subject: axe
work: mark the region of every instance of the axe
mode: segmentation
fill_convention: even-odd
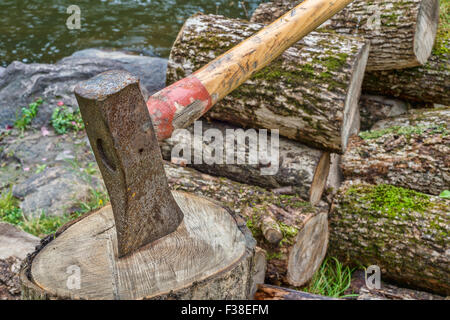
[[[117,234],[119,258],[131,253],[143,246],[175,231],[183,219],[183,213],[173,197],[168,185],[158,144],[158,140],[169,138],[175,129],[187,127],[206,112],[216,103],[258,71],[275,59],[291,46],[349,4],[353,0],[306,0],[266,27],[189,76],[173,84],[158,92],[145,101],[139,88],[139,80],[129,73],[122,71],[108,71],[78,85],[75,91],[90,142],[111,200]]]

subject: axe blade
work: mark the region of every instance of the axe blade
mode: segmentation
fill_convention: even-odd
[[[74,90],[85,125],[89,140],[109,194],[113,211],[117,236],[119,257],[129,254],[143,246],[175,231],[183,219],[183,213],[175,201],[169,188],[163,165],[162,157],[152,122],[139,86],[139,79],[125,71],[108,71],[79,84]]]

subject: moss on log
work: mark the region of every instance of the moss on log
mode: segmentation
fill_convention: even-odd
[[[343,156],[341,166],[346,179],[360,179],[373,184],[386,183],[415,190],[429,194],[438,195],[450,186],[450,136],[448,128],[450,124],[450,112],[448,108],[440,110],[417,110],[411,114],[383,121],[375,125],[372,131],[361,132],[359,137],[351,137],[347,151]]]
[[[366,42],[356,38],[333,34],[317,33],[313,32],[289,49],[279,58],[255,74],[251,78],[216,105],[207,113],[208,117],[233,123],[246,127],[279,129],[281,135],[319,149],[341,153],[345,149],[351,125],[356,111],[369,48]],[[171,83],[188,75],[263,27],[263,25],[212,15],[195,15],[186,21],[173,46],[169,60],[167,82]]]
[[[346,181],[339,190],[330,214],[330,233],[329,254],[351,264],[367,266],[372,265],[378,265],[382,272],[382,279],[394,281],[408,286],[446,295],[450,295],[450,279],[449,275],[450,253],[448,246],[450,239],[450,201],[437,197],[427,195],[406,189],[383,184],[379,185],[374,185],[357,182]]]

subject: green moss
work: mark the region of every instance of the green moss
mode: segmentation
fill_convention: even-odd
[[[374,186],[352,186],[346,193],[350,195],[358,195],[361,201],[369,204],[369,209],[376,212],[385,213],[390,217],[394,218],[408,212],[417,212],[421,213],[426,211],[430,204],[430,198],[428,195],[412,190],[385,184],[381,184]]]
[[[283,258],[283,254],[281,252],[277,251],[267,251],[266,254],[266,259],[269,261],[275,259],[281,259]]]
[[[298,231],[298,229],[294,227],[290,226],[287,225],[281,222],[279,222],[278,225],[283,236],[283,238],[280,242],[280,245],[282,245],[286,243],[288,244],[292,244],[295,236],[297,235]]]
[[[421,135],[427,132],[434,134],[441,134],[446,137],[449,133],[445,124],[440,124],[436,125],[432,124],[428,125],[423,125],[419,124],[415,126],[394,126],[382,129],[365,131],[359,133],[359,135],[362,139],[367,140],[376,139],[388,134],[404,135],[408,138],[415,134]]]

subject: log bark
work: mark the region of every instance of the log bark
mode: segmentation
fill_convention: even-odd
[[[387,185],[372,185],[359,182],[345,181],[335,198],[335,202],[330,214],[330,242],[328,254],[336,257],[346,263],[365,266],[378,265],[382,273],[381,278],[411,287],[446,295],[450,294],[450,284],[449,269],[450,257],[448,248],[450,227],[450,201],[442,198],[427,195],[410,190]]]
[[[275,137],[267,133],[267,142],[260,140],[252,145],[238,142],[239,130],[244,133],[243,129],[226,123],[215,121],[210,122],[202,121],[185,130],[178,130],[171,138],[164,141],[160,144],[164,160],[184,159],[183,163],[200,171],[217,176],[221,176],[248,184],[252,184],[271,189],[278,189],[284,187],[291,187],[289,192],[298,194],[314,205],[320,201],[329,171],[330,161],[330,153],[313,149],[295,141],[280,138],[278,152],[270,152],[276,150],[274,143]],[[242,164],[237,163],[237,157],[238,151],[242,151]],[[214,138],[208,139],[204,132],[214,133]],[[251,165],[250,154],[258,157]],[[257,131],[253,130],[255,140],[259,140]],[[215,143],[221,139],[224,143],[216,147]],[[261,152],[262,147],[267,145],[267,152]],[[230,155],[235,155],[231,161],[226,158]],[[250,137],[253,131],[247,131]],[[197,161],[198,155],[200,155],[201,161]],[[228,135],[234,139],[227,139]],[[252,148],[259,148],[260,151]],[[198,144],[196,139],[200,139]]]
[[[387,95],[414,102],[436,104],[450,106],[450,66],[449,62],[450,54],[449,50],[450,44],[448,23],[441,21],[438,30],[431,56],[423,66],[399,70],[367,72],[363,83],[363,90],[369,93],[383,95]],[[441,10],[441,19],[448,19],[447,9],[442,1]]]
[[[367,72],[363,84],[363,90],[368,93],[386,95],[415,102],[424,102],[433,103],[450,106],[450,67],[448,54],[433,54],[425,65],[413,68],[398,70]]]
[[[368,289],[367,287],[363,287],[360,289],[360,293],[357,300],[444,300],[445,298],[441,296],[421,291],[413,290],[404,288],[400,288],[393,285],[382,283],[380,289]]]
[[[287,288],[275,286],[264,284],[258,286],[258,290],[255,295],[255,300],[339,300],[341,299],[334,298],[313,294],[306,292],[298,291]]]
[[[409,104],[404,101],[388,97],[364,94],[362,94],[359,103],[361,119],[361,130],[364,131],[370,130],[374,124],[378,121],[397,116],[402,115],[408,112]]]
[[[207,113],[208,117],[237,124],[245,127],[278,129],[281,135],[319,149],[341,153],[345,149],[351,124],[356,111],[369,48],[368,44],[360,39],[332,34],[317,33],[313,32],[285,52],[282,56],[260,71],[216,105]],[[196,15],[187,20],[176,40],[170,55],[167,77],[169,83],[183,78],[239,42],[262,28],[262,24],[253,24],[238,20],[211,15]]]
[[[425,111],[420,110],[406,116],[384,121],[374,126],[376,130],[362,133],[357,137],[352,137],[347,151],[342,158],[342,168],[344,177],[348,179],[359,179],[376,184],[385,183],[407,188],[432,195],[438,195],[444,190],[449,189],[450,183],[450,137],[448,129],[450,122],[450,109]]]
[[[152,243],[125,257],[118,258],[116,231],[111,207],[107,206],[73,223],[52,240],[43,245],[28,261],[21,273],[24,299],[191,299],[244,299],[251,298],[254,291],[253,268],[255,261],[255,241],[252,237],[243,220],[237,220],[233,213],[206,199],[186,193],[175,191],[173,194],[184,214],[184,220],[176,231],[159,240]],[[70,270],[75,270],[79,270],[79,284],[70,286]]]
[[[363,37],[371,42],[371,47],[366,70],[387,70],[413,67],[423,65],[430,56],[436,34],[439,17],[439,0],[413,0],[409,1],[397,0],[379,0],[371,1],[369,5],[366,0],[355,0],[325,23],[319,28],[333,31],[339,34]],[[252,22],[265,23],[271,22],[302,1],[295,0],[289,1],[283,0],[275,1],[261,4],[255,11],[251,19]]]
[[[200,173],[190,168],[181,167],[170,164],[165,167],[169,183],[174,189],[190,192],[209,197],[220,202],[235,212],[240,212],[246,220],[247,224],[256,240],[258,246],[266,251],[268,259],[266,277],[266,282],[278,285],[284,283],[299,286],[309,281],[322,262],[326,251],[328,239],[328,224],[327,219],[328,207],[323,201],[317,206],[312,206],[297,195],[279,195],[261,188],[240,183],[224,178],[219,178]],[[282,230],[283,238],[278,244],[273,244],[266,240],[261,229],[261,220],[269,214],[276,219],[278,227]]]

